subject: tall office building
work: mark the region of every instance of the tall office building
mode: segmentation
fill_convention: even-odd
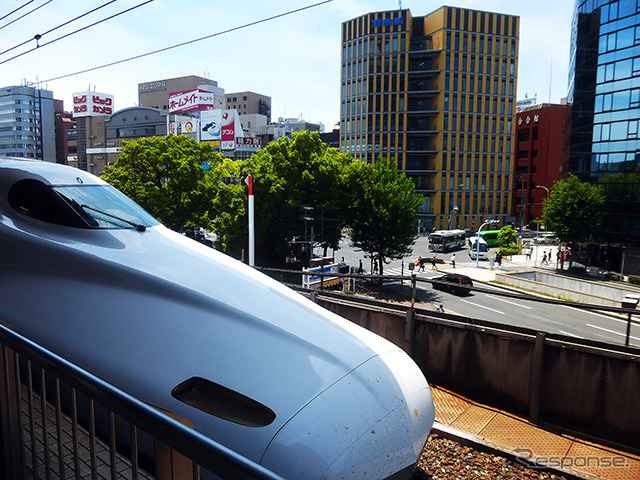
[[[408,9],[371,13],[342,23],[341,115],[340,145],[342,151],[351,153],[356,159],[371,162],[380,155],[397,160],[399,169],[414,180],[417,192],[422,193],[426,200],[420,215],[421,226],[426,230],[448,228],[450,214],[454,213],[452,227],[475,229],[487,218],[498,219],[504,224],[515,221],[511,214],[512,196],[516,79],[518,55],[519,17],[452,7],[443,7],[423,17],[413,17]]]
[[[638,136],[640,120],[640,6],[636,0],[607,1],[603,0],[577,0],[573,17],[569,78],[569,101],[573,103],[571,146],[569,170],[585,181],[595,182],[600,178],[638,169],[640,165],[640,141]],[[624,198],[609,204],[607,213],[600,228],[604,240],[617,243],[640,245],[640,205],[636,194],[630,195],[626,204]],[[634,188],[634,185],[621,184],[620,189]],[[635,184],[636,192],[640,186]]]
[[[56,163],[56,155],[53,92],[27,86],[12,86],[10,87],[0,88],[0,155],[5,156],[38,159]]]

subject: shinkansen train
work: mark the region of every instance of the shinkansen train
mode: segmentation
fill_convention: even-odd
[[[134,202],[97,177],[75,168],[39,161],[0,159],[0,320],[14,330],[125,391],[192,424],[196,430],[288,479],[360,479],[409,478],[428,436],[434,419],[434,406],[426,379],[410,357],[390,342],[322,308],[278,282],[240,262],[162,226]]]

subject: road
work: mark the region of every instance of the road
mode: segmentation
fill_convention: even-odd
[[[511,325],[515,325],[548,333],[555,333],[608,343],[625,344],[627,324],[626,318],[559,305],[547,304],[528,300],[501,296],[504,289],[489,283],[480,283],[476,281],[474,285],[495,291],[495,293],[473,292],[465,297],[434,290],[430,283],[418,282],[417,298],[437,305],[442,304],[446,312],[458,314],[463,316]],[[465,249],[437,256],[446,262],[439,265],[439,270],[433,270],[430,264],[425,265],[424,271],[417,271],[417,277],[425,279],[436,278],[444,273],[465,271],[474,277],[470,270],[475,268],[476,262],[470,259]],[[407,265],[419,256],[430,257],[434,254],[428,250],[428,241],[426,237],[419,237],[411,255],[403,260],[393,261],[384,267],[383,275],[411,275]],[[371,263],[362,253],[355,251],[345,242],[335,254],[336,259],[344,258],[350,265],[357,266],[362,259],[365,272],[371,272]],[[533,267],[534,258],[529,266],[505,260],[499,268],[496,264],[495,270],[506,271],[514,271]],[[640,346],[640,325],[631,325],[630,346]],[[451,268],[450,261],[452,253],[456,254],[456,269]],[[489,262],[485,260],[480,262],[486,272]],[[409,282],[404,282],[405,293],[409,294]],[[495,248],[490,254],[491,259],[495,257]],[[540,250],[537,265],[542,257]],[[543,247],[547,252],[550,247]]]

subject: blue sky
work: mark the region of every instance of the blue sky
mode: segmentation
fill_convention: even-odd
[[[314,4],[318,1],[281,0],[277,2],[248,0],[229,2],[198,0],[181,2],[156,0],[106,22],[48,45],[43,44],[70,32],[144,2],[144,0],[118,0],[74,23],[42,36],[39,42],[43,47],[0,65],[1,86],[18,85],[25,79],[30,82],[39,81],[70,109],[72,93],[90,89],[115,95],[115,109],[133,106],[137,101],[137,83],[192,74],[214,79],[228,93],[246,90],[272,96],[272,117],[300,117],[313,122],[323,122],[328,132],[339,119],[340,45],[341,23],[368,12],[397,9],[398,1],[337,0],[267,22],[214,37],[200,42],[118,65],[58,80],[50,80],[56,77],[105,64],[223,31]],[[537,94],[539,100],[557,103],[566,96],[571,20],[574,0],[540,0],[536,2],[505,0],[460,0],[445,3],[453,6],[517,15],[521,16],[518,85],[518,99]],[[24,8],[0,21],[1,51],[8,49],[107,2],[109,0],[35,0]],[[415,16],[425,15],[445,4],[404,0],[401,5]],[[28,0],[4,0],[0,7],[1,18]],[[0,55],[0,62],[36,46],[33,40],[22,47]],[[39,10],[10,25],[4,26],[13,19],[45,3]]]

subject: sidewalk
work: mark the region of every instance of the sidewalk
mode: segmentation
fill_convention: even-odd
[[[440,387],[432,385],[431,389],[435,407],[436,417],[435,430],[486,448],[504,453],[530,468],[548,468],[586,479],[627,480],[640,478],[640,456],[634,455],[585,441],[573,436],[554,433],[543,429],[522,418],[501,410],[477,403]]]

